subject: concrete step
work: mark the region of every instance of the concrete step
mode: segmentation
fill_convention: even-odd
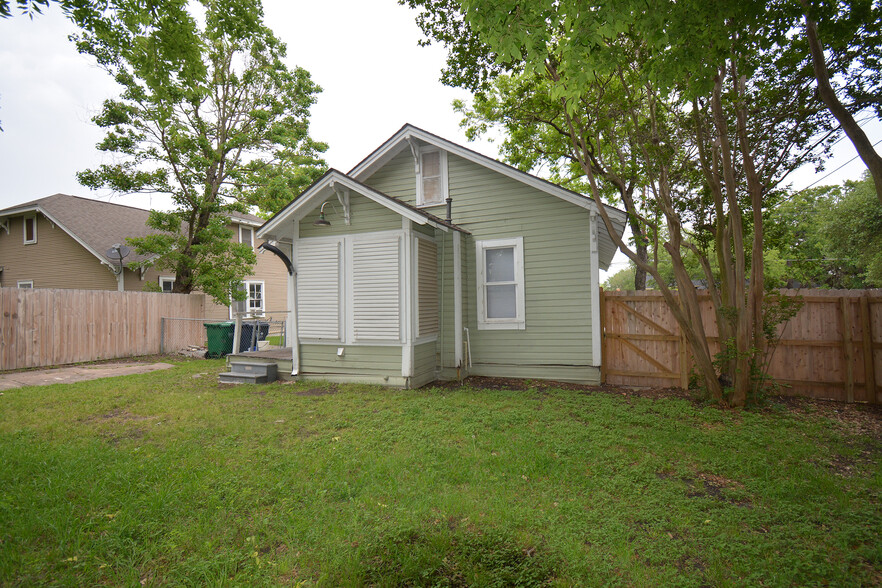
[[[258,376],[266,376],[270,382],[277,379],[277,365],[272,362],[252,362],[232,361],[232,359],[229,363],[230,372]]]
[[[267,383],[275,379],[271,380],[265,375],[258,375],[239,372],[228,372],[219,374],[219,383],[236,384],[246,383],[255,384]]]

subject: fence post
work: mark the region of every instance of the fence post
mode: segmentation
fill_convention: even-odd
[[[600,384],[606,384],[606,367],[608,360],[607,354],[605,330],[607,317],[606,316],[606,293],[601,286],[599,294],[600,328],[599,330],[601,339],[600,368]]]
[[[870,321],[869,302],[869,298],[865,295],[860,298],[860,308],[863,350],[865,371],[865,385],[868,395],[869,402],[873,404],[877,404],[877,392],[873,344],[872,336],[873,336],[872,326]]]

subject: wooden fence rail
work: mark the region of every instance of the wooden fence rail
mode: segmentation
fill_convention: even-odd
[[[767,372],[782,385],[784,394],[858,402],[882,403],[882,290],[780,290],[780,296],[800,296],[804,304],[796,316],[779,327],[780,340],[772,355]],[[659,292],[655,291],[602,292],[602,378],[607,383],[638,386],[687,386],[692,364],[691,351],[673,316]],[[714,353],[719,352],[719,341],[715,318],[708,294],[699,296],[702,320]]]
[[[203,294],[168,294],[136,292],[0,288],[0,370],[45,366],[159,353],[161,341],[160,325],[162,317],[195,318],[204,316],[205,303]]]

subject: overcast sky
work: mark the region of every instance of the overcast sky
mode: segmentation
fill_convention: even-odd
[[[445,57],[443,48],[416,46],[421,36],[412,11],[392,0],[264,0],[266,24],[288,45],[289,64],[306,68],[323,90],[311,114],[312,137],[330,144],[325,158],[329,165],[346,172],[407,122],[495,158],[496,146],[490,142],[467,143],[451,104],[454,98],[468,98],[468,93],[445,87],[438,81]],[[103,135],[91,121],[104,99],[118,95],[118,87],[86,57],[78,54],[67,36],[74,31],[55,5],[31,21],[21,15],[0,21],[0,118],[4,132],[0,133],[0,209],[59,192],[112,201],[145,208],[164,207],[166,200],[144,196],[117,196],[89,190],[76,183],[75,172],[101,164],[102,156],[93,148]],[[805,187],[856,156],[848,140],[840,141],[826,171],[816,175],[812,170],[802,170],[793,176],[794,187]],[[823,180],[825,185],[859,177],[864,167],[857,159]],[[869,127],[874,143],[882,136],[879,123]]]

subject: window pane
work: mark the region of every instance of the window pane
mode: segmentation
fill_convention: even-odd
[[[487,319],[504,318],[517,318],[516,303],[516,285],[511,285],[501,285],[497,286],[491,285],[486,286],[487,294]]]
[[[35,240],[35,226],[36,218],[24,218],[25,237],[25,241],[31,242]]]
[[[262,299],[262,284],[257,283],[249,284],[249,308],[258,310],[263,308]]]
[[[423,203],[436,202],[442,202],[441,187],[441,180],[439,176],[435,178],[425,179],[423,181]]]
[[[422,154],[421,172],[423,178],[435,177],[439,177],[441,173],[440,166],[440,152],[436,151]]]
[[[250,246],[252,246],[252,230],[249,228],[241,228],[241,242]]]
[[[514,261],[514,247],[510,248],[490,249],[485,251],[486,265],[486,283],[501,282],[510,282],[515,280]]]

